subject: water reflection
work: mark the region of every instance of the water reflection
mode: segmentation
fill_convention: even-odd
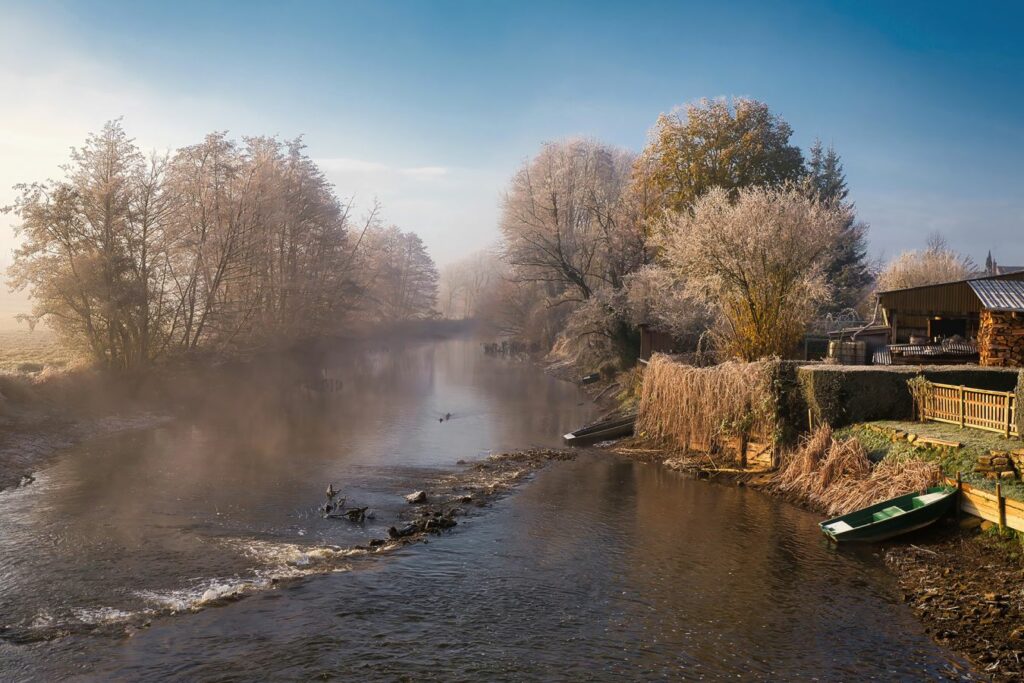
[[[484,357],[473,340],[453,340],[441,343],[392,343],[387,347],[350,347],[315,358],[277,358],[231,367],[166,390],[166,401],[178,404],[184,419],[150,432],[126,434],[71,451],[27,489],[0,494],[0,580],[5,589],[0,599],[1,625],[59,624],[74,619],[83,608],[139,611],[163,606],[152,598],[191,588],[201,596],[213,579],[244,580],[262,568],[260,553],[250,541],[346,546],[383,536],[405,504],[400,495],[419,486],[424,478],[491,451],[532,444],[558,444],[560,434],[587,419],[592,409],[573,386],[554,380],[526,364]],[[327,482],[334,482],[351,501],[376,509],[376,518],[358,526],[320,518],[317,512]],[[453,419],[437,422],[447,412]]]

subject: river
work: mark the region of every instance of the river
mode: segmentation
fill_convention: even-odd
[[[459,526],[443,535],[384,554],[348,554],[343,549],[381,537],[407,506],[402,496],[434,478],[463,470],[459,462],[526,446],[559,446],[561,434],[593,417],[594,408],[577,389],[519,361],[485,356],[471,339],[351,347],[319,358],[245,367],[200,386],[172,423],[71,448],[29,486],[0,493],[0,680],[441,680],[445,681],[682,679],[781,680],[898,680],[954,677],[961,665],[927,638],[873,551],[837,552],[821,538],[816,517],[753,491],[698,482],[659,467],[588,450],[572,461],[551,463],[510,495],[461,519]],[[361,524],[322,518],[318,511],[328,481],[375,516]]]

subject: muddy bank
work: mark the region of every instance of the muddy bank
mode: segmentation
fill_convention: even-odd
[[[0,430],[0,491],[10,487],[30,485],[35,480],[35,472],[43,468],[63,450],[82,443],[128,431],[152,428],[170,420],[171,416],[164,413],[143,410],[97,418],[74,418],[58,415],[44,415],[25,424],[4,425]]]
[[[0,376],[0,491],[12,487],[31,484],[37,471],[43,468],[63,450],[87,441],[131,430],[150,428],[172,419],[170,413],[154,400],[141,401],[137,391],[137,381],[109,377],[93,371],[78,370],[49,374],[38,378],[10,375]]]
[[[1024,568],[1021,541],[1000,538],[991,532],[981,532],[971,520],[966,524],[972,528],[960,529],[954,523],[937,528],[915,540],[887,548],[884,561],[897,576],[905,601],[913,610],[936,642],[963,655],[977,667],[980,672],[994,680],[1023,680],[1024,676]]]

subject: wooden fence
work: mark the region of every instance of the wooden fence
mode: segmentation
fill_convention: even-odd
[[[921,418],[928,420],[947,423],[1000,433],[1006,437],[1019,436],[1016,420],[1016,412],[1018,408],[1014,392],[1001,392],[950,385],[932,383],[930,394],[924,397]]]

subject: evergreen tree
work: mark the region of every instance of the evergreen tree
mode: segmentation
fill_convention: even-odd
[[[809,159],[805,169],[806,181],[813,195],[825,204],[845,208],[848,218],[839,233],[827,267],[827,277],[834,290],[834,298],[829,310],[836,311],[854,307],[861,301],[868,287],[873,282],[873,275],[867,257],[866,225],[856,220],[853,203],[847,201],[849,192],[840,156],[832,145],[825,151],[820,139],[816,139],[810,148]]]

